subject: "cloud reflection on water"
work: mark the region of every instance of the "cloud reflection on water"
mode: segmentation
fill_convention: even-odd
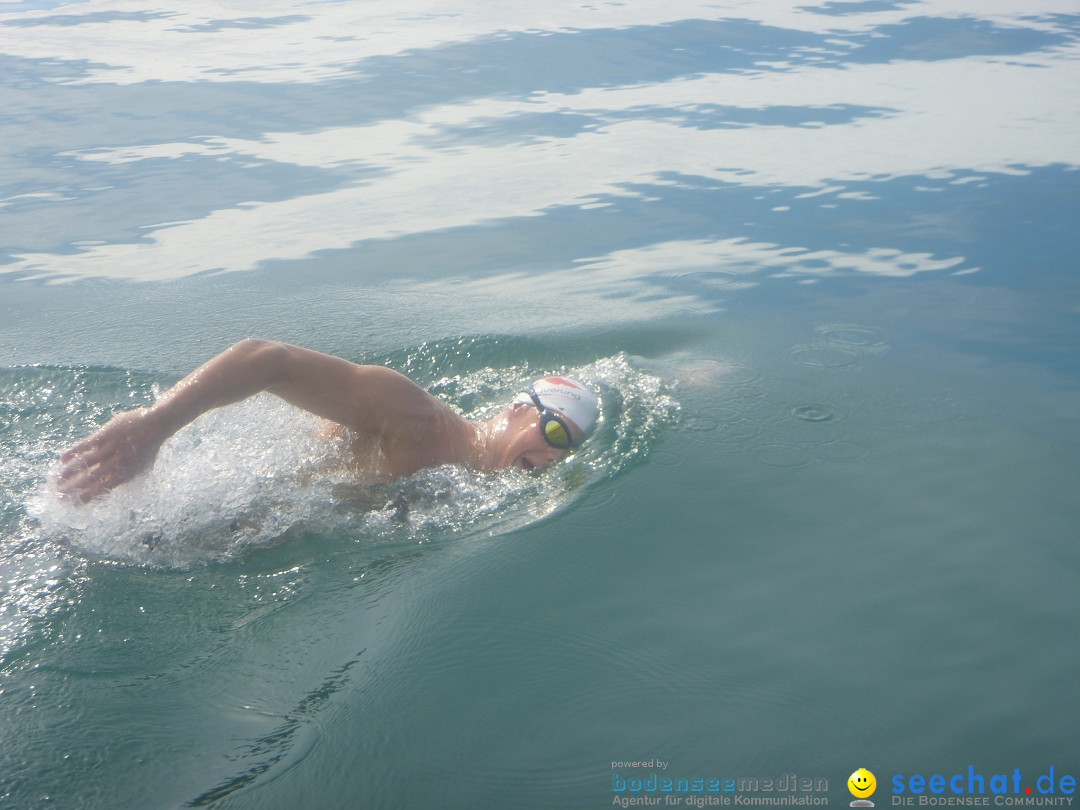
[[[934,5],[938,20],[920,16],[918,4],[876,3],[857,16],[838,3],[708,9],[693,2],[655,8],[559,9],[556,28],[545,32],[537,11],[464,9],[457,15],[436,15],[422,2],[380,18],[355,5],[279,3],[231,21],[209,9],[156,13],[97,3],[7,17],[3,51],[25,58],[83,60],[74,82],[121,105],[110,113],[137,117],[138,139],[126,140],[115,119],[88,131],[76,120],[59,121],[45,141],[62,149],[4,159],[22,165],[24,181],[0,201],[7,220],[56,224],[24,244],[8,236],[9,270],[24,278],[104,277],[161,281],[206,272],[245,270],[271,260],[296,260],[370,240],[390,240],[571,212],[582,218],[619,214],[620,201],[659,217],[673,186],[741,188],[771,203],[747,216],[781,217],[795,206],[850,212],[904,184],[910,194],[930,180],[968,182],[989,174],[1021,174],[1043,165],[1080,166],[1080,97],[1059,90],[1077,84],[1075,36],[1052,15],[1066,13],[1063,3],[982,5],[953,0]],[[672,270],[712,261],[807,277],[850,270],[887,275],[955,269],[965,261],[953,252],[938,254],[907,241],[870,243],[862,252],[772,243],[728,217],[720,221],[706,211],[675,234],[667,223],[636,235],[636,245],[613,249],[599,265],[654,294],[656,278],[634,274],[638,256],[664,257]],[[109,83],[158,82],[167,126],[151,113],[141,117]],[[87,231],[83,214],[118,195],[135,200],[100,232]],[[219,93],[201,132],[191,90],[197,81]],[[567,273],[597,251],[584,241],[581,254],[543,269]],[[246,126],[218,127],[230,97]],[[255,80],[271,92],[246,109],[246,90]],[[318,91],[307,109],[290,83]],[[70,87],[40,97],[59,104]],[[342,117],[334,97],[352,110]],[[271,103],[275,86],[286,101]],[[724,20],[686,20],[704,14]],[[801,251],[814,260],[792,261]]]

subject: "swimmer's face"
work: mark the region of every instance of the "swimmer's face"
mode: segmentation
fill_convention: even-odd
[[[876,779],[872,773],[864,768],[859,768],[849,777],[848,784],[849,790],[854,797],[861,798],[865,798],[873,794],[876,788]]]
[[[530,403],[516,403],[511,406],[507,422],[506,436],[507,440],[498,467],[516,467],[527,472],[539,472],[557,461],[566,454],[567,449],[555,447],[548,443],[540,429],[540,415]],[[571,427],[576,439],[580,437],[575,427]]]

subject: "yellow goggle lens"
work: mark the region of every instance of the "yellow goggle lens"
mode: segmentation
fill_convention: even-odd
[[[563,448],[571,446],[571,440],[566,430],[565,426],[555,419],[552,418],[547,420],[543,426],[543,430],[546,441],[556,447]]]

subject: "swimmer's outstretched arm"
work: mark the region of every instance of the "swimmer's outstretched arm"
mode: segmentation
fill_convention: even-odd
[[[266,390],[312,413],[369,434],[382,434],[410,420],[424,420],[431,396],[398,372],[378,366],[361,366],[333,356],[273,341],[249,339],[239,342],[195,370],[162,395],[153,405],[119,414],[93,434],[64,451],[60,458],[62,466],[56,478],[61,496],[84,502],[129,480],[151,466],[163,442],[208,410],[239,401]]]

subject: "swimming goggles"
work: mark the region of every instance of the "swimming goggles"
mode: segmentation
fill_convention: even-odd
[[[543,437],[548,444],[559,449],[567,449],[574,446],[569,427],[562,417],[545,407],[533,389],[529,388],[525,392],[532,400],[540,412],[539,428]]]

